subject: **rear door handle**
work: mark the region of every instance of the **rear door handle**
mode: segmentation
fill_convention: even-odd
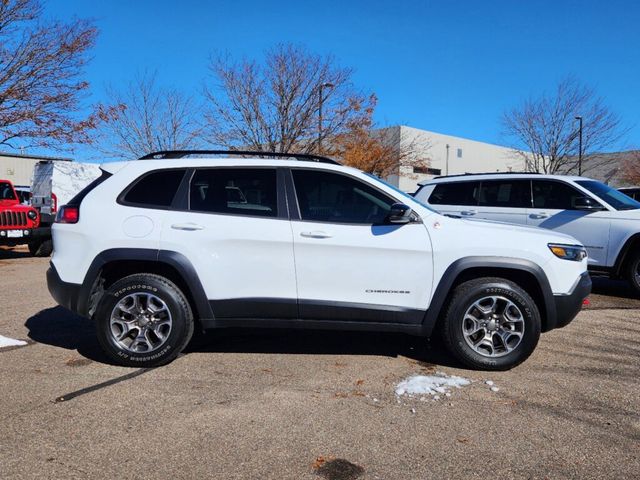
[[[472,216],[477,214],[477,211],[473,210],[470,210],[466,211],[461,211],[461,215],[466,216]]]
[[[530,218],[535,219],[544,219],[549,217],[549,215],[544,212],[540,212],[542,213],[535,214],[531,214],[530,217]]]
[[[300,236],[308,238],[315,238],[320,239],[331,238],[332,236],[331,234],[321,231],[312,231],[310,232],[302,232],[301,231]]]
[[[173,224],[172,223],[171,228],[176,230],[191,231],[203,230],[205,227],[198,224],[192,223],[184,223],[182,224]]]

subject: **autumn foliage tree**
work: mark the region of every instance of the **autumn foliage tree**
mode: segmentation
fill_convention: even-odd
[[[317,153],[324,141],[346,131],[350,124],[359,122],[369,106],[370,96],[357,91],[352,84],[352,70],[337,65],[333,57],[316,55],[294,45],[284,44],[269,50],[262,62],[247,60],[235,62],[227,57],[215,58],[210,65],[212,77],[205,87],[207,131],[209,142],[229,148],[240,148],[271,152]],[[319,114],[322,108],[322,122]]]
[[[101,116],[108,114],[108,109],[100,109],[89,115],[80,115],[81,102],[89,86],[82,78],[83,68],[86,64],[88,52],[93,45],[97,34],[96,28],[87,20],[52,21],[44,20],[41,4],[36,0],[2,0],[0,4],[0,144],[12,147],[39,146],[53,148],[67,148],[69,144],[90,141],[89,132],[95,127]]]
[[[381,178],[386,178],[402,171],[411,176],[415,167],[427,168],[429,162],[428,153],[430,145],[426,140],[419,137],[408,140],[402,138],[400,128],[377,128],[373,119],[373,114],[377,99],[373,95],[363,116],[351,122],[345,132],[334,137],[330,143],[331,153],[337,157],[344,164],[375,175]]]
[[[198,119],[199,107],[192,98],[175,89],[163,87],[158,84],[155,74],[146,74],[140,76],[122,90],[108,89],[107,93],[112,110],[109,114],[104,116],[100,130],[99,141],[100,149],[104,154],[121,159],[134,159],[155,151],[189,149],[197,148],[201,144],[202,126]]]

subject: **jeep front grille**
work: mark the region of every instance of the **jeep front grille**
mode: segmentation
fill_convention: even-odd
[[[0,227],[22,227],[27,226],[27,217],[25,212],[20,212],[4,211],[0,213]]]

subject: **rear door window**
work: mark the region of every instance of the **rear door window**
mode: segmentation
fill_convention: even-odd
[[[529,180],[489,180],[482,182],[480,190],[479,201],[480,206],[513,208],[531,208],[531,192]]]
[[[475,181],[473,182],[463,182],[437,183],[427,202],[434,205],[458,205],[473,206],[478,204],[480,182]]]
[[[278,217],[277,198],[277,178],[276,169],[272,168],[255,169],[251,168],[213,168],[197,170],[191,180],[190,189],[190,210],[204,212],[224,214],[272,217]]]

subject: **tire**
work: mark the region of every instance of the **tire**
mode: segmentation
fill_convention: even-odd
[[[631,255],[627,268],[625,275],[626,279],[637,294],[640,294],[640,252],[636,252]]]
[[[539,340],[541,329],[540,313],[531,296],[514,282],[503,278],[487,277],[467,281],[456,287],[445,311],[441,331],[445,344],[452,355],[467,366],[474,369],[491,370],[505,370],[513,368],[528,358],[534,350]]]
[[[119,365],[141,367],[157,367],[168,363],[175,359],[189,342],[193,334],[194,322],[191,308],[185,296],[175,284],[162,276],[151,274],[135,274],[117,281],[107,289],[98,304],[95,316],[98,340],[106,354]]]
[[[48,238],[48,240],[32,242],[28,244],[28,248],[31,255],[37,257],[47,257],[51,255],[53,248],[52,240]]]

